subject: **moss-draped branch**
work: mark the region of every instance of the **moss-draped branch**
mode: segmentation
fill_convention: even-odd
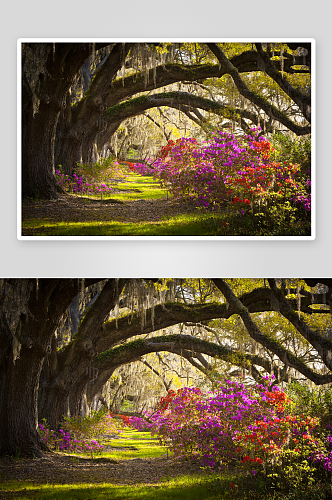
[[[104,113],[103,118],[109,125],[143,113],[146,110],[155,107],[167,106],[177,109],[186,113],[191,109],[195,110],[197,108],[222,116],[223,118],[236,121],[241,126],[243,119],[247,119],[258,126],[258,118],[256,114],[247,110],[241,109],[236,107],[226,106],[218,102],[186,92],[176,91],[171,91],[148,95],[143,95],[125,101],[111,107]],[[273,132],[273,128],[269,122],[265,122],[265,128],[266,132]]]
[[[208,46],[215,55],[226,73],[230,74],[240,94],[262,109],[270,118],[279,122],[299,136],[309,134],[311,129],[310,126],[300,126],[288,118],[286,114],[282,112],[264,98],[249,89],[242,79],[238,70],[226,56],[219,46],[217,44],[209,43]]]
[[[100,354],[96,359],[93,366],[98,369],[100,373],[134,361],[146,354],[154,352],[169,351],[180,355],[184,350],[184,357],[189,357],[190,355],[194,358],[197,353],[205,354],[232,364],[246,369],[250,371],[253,366],[259,366],[269,373],[273,373],[277,381],[280,381],[286,370],[280,370],[267,359],[259,355],[249,354],[188,335],[178,334],[164,335],[146,339],[137,339],[115,347]],[[283,349],[283,354],[288,356],[291,366],[317,384],[324,384],[332,381],[332,374],[323,375],[316,372],[310,368],[302,361],[285,349]],[[208,367],[202,367],[208,370]]]
[[[332,374],[322,375],[312,370],[308,365],[286,348],[276,339],[266,334],[262,333],[258,326],[253,319],[248,309],[244,304],[235,294],[229,285],[222,279],[213,279],[214,283],[223,294],[229,304],[230,307],[236,309],[243,322],[250,337],[276,355],[282,361],[284,365],[293,368],[318,385],[327,383],[332,381]],[[273,292],[282,304],[287,303],[287,301],[283,296],[281,291],[277,291],[274,286],[274,280],[269,280]],[[294,325],[302,335],[301,329],[296,326],[302,327],[303,333],[310,329],[303,321],[302,324],[294,322]],[[321,345],[326,347],[326,342],[332,349],[332,342],[325,339],[320,335]],[[322,359],[328,368],[332,370],[331,361],[322,357]],[[287,308],[290,319],[294,319],[291,310],[291,305]],[[315,334],[316,343],[319,349],[318,334]],[[303,337],[310,341],[308,332]],[[293,314],[296,318],[296,313]],[[281,311],[284,316],[285,314]]]

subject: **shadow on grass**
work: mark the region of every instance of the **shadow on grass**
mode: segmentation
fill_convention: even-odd
[[[216,476],[212,476],[208,478],[197,476],[182,476],[170,481],[158,482],[146,484],[119,485],[108,483],[38,484],[27,481],[21,482],[16,481],[3,483],[0,487],[0,498],[8,499],[13,498],[24,500],[30,499],[47,500],[51,499],[64,500],[88,500],[93,498],[95,500],[162,500],[226,500],[234,498],[234,492],[231,487],[231,481],[228,477],[223,481],[218,480]]]
[[[100,222],[95,221],[82,223],[78,222],[50,222],[46,220],[31,220],[23,223],[22,235],[25,236],[211,236],[226,235],[220,218],[202,215],[192,216],[182,215],[177,217],[163,221],[151,223],[126,223],[114,221],[112,222]]]
[[[279,236],[311,236],[310,225],[300,221],[294,225],[274,224],[270,221],[261,221],[252,216],[240,217],[236,214],[215,214],[198,212],[194,214],[184,214],[153,222],[142,222],[138,223],[130,222],[111,221],[71,222],[52,222],[46,219],[32,219],[23,222],[22,231],[22,236],[143,236],[246,236],[250,237]]]

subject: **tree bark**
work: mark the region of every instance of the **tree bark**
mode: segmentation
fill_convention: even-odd
[[[42,367],[42,356],[26,347],[22,346],[19,359],[13,360],[12,356],[8,359],[5,378],[2,382],[1,393],[0,445],[0,455],[24,455],[32,457],[38,457],[42,456],[41,450],[45,449],[37,430],[37,398],[40,372]],[[15,393],[15,397],[11,396]]]
[[[56,429],[62,418],[68,414],[69,403],[75,415],[78,410],[78,405],[85,386],[88,381],[94,379],[95,375],[93,362],[98,353],[97,344],[99,337],[104,334],[104,322],[109,313],[115,306],[117,300],[127,279],[109,279],[104,286],[102,290],[85,315],[72,342],[67,345],[58,355],[58,367],[52,378],[45,387],[45,405],[40,409],[41,417],[46,419],[53,429]],[[85,384],[80,386],[79,381],[83,375],[86,376]]]
[[[118,43],[113,46],[111,51],[105,62],[97,72],[86,93],[83,99],[72,108],[71,122],[65,134],[61,139],[62,146],[59,152],[59,162],[63,167],[65,173],[71,176],[75,167],[79,152],[82,147],[82,162],[89,163],[91,151],[97,135],[100,131],[99,120],[103,113],[107,108],[107,101],[106,96],[112,93],[111,86],[112,81],[121,66],[123,58],[127,55],[132,44],[127,44],[123,47],[122,43]]]
[[[89,44],[45,43],[46,60],[43,68],[36,68],[35,80],[38,80],[33,91],[22,69],[22,72],[22,193],[23,197],[33,197],[48,198],[57,197],[59,190],[54,173],[54,152],[56,129],[60,112],[66,109],[68,92],[74,83],[78,72],[89,55]],[[38,44],[28,44],[33,54]],[[34,109],[33,96],[38,99],[37,110]]]
[[[43,198],[51,199],[57,197],[60,190],[54,174],[53,157],[54,159],[54,145],[55,133],[60,110],[57,105],[51,106],[45,103],[40,103],[38,111],[34,117],[31,112],[30,116],[24,119],[24,125],[25,131],[22,140],[22,197]]]
[[[29,279],[25,280],[8,280],[8,289],[1,299],[2,308],[0,330],[0,345],[2,349],[0,360],[0,455],[9,455],[18,454],[28,456],[41,456],[43,445],[37,429],[37,399],[40,375],[45,357],[51,352],[51,344],[56,330],[59,326],[63,315],[78,291],[78,280],[44,279],[37,280]],[[24,282],[27,286],[24,306],[21,311],[18,303],[20,313],[14,332],[13,326],[9,326],[4,305],[4,301],[7,295],[13,294],[20,282]],[[100,280],[87,280],[87,284],[95,282]]]

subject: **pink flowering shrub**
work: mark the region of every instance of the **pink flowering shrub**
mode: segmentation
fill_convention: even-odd
[[[104,434],[119,434],[121,430],[115,420],[110,415],[103,407],[102,409],[80,418],[72,417],[67,417],[64,424],[65,430],[61,429],[57,432],[49,429],[46,420],[43,418],[43,423],[38,426],[39,433],[43,441],[52,449],[59,451],[82,453],[88,453],[92,455],[103,451],[103,445],[99,443],[94,438]]]
[[[215,391],[204,393],[198,388],[184,388],[171,395],[170,400],[151,417],[153,421],[152,432],[157,435],[162,443],[168,446],[177,458],[196,459],[204,466],[220,468],[232,464],[237,464],[255,475],[260,473],[268,477],[276,476],[286,483],[293,484],[300,480],[311,485],[320,470],[329,472],[332,468],[330,438],[326,438],[317,418],[294,414],[294,409],[290,399],[280,388],[271,386],[273,381],[266,378],[266,384],[255,384],[247,387],[239,381],[227,381],[220,383]]]
[[[101,158],[100,161],[90,164],[77,164],[74,174],[71,176],[64,174],[61,165],[55,170],[55,176],[59,184],[66,192],[81,195],[100,195],[101,199],[105,194],[109,194],[112,192],[112,188],[106,184],[108,181],[114,178],[124,178],[125,176],[122,166],[118,161],[110,158]]]
[[[132,416],[131,418],[130,416],[128,421],[130,426],[139,431],[147,431],[151,430],[152,424],[153,423],[151,423],[143,417]]]
[[[263,218],[265,224],[289,227],[297,223],[299,216],[309,225],[311,208],[311,181],[304,175],[300,166],[289,161],[279,163],[271,159],[277,154],[268,139],[259,136],[259,130],[252,129],[251,135],[236,137],[228,132],[217,131],[208,142],[200,143],[195,138],[181,138],[175,141],[168,141],[167,145],[161,148],[149,171],[145,165],[135,164],[133,170],[144,174],[149,173],[176,198],[194,202],[199,207],[214,210],[226,204],[229,210],[241,216],[258,214],[257,224]]]

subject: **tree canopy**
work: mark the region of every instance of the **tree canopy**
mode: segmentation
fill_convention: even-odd
[[[246,378],[258,380],[267,373],[274,373],[277,383],[287,383],[293,379],[309,380],[318,385],[330,383],[332,379],[331,366],[332,353],[331,328],[332,279],[157,279],[90,279],[1,279],[0,314],[0,437],[0,450],[2,454],[13,453],[19,448],[23,454],[40,454],[43,446],[37,431],[37,416],[45,418],[54,429],[65,414],[77,415],[83,396],[91,402],[118,368],[139,360],[145,360],[157,376],[161,375],[152,358],[144,358],[147,354],[168,352],[180,358],[209,381],[240,370]],[[163,383],[165,388],[170,381],[164,378]]]
[[[306,41],[283,43],[178,43],[171,42],[141,43],[34,43],[27,41],[22,43],[22,190],[24,197],[55,197],[59,189],[54,176],[54,167],[61,164],[65,173],[71,175],[77,162],[89,163],[104,150],[119,151],[135,147],[141,147],[148,133],[155,134],[154,142],[158,145],[177,131],[182,134],[189,130],[195,135],[208,133],[214,128],[232,127],[237,133],[248,132],[253,126],[262,128],[262,132],[289,131],[299,136],[310,134],[311,110],[311,43]],[[139,127],[132,120],[137,116],[142,117]]]

